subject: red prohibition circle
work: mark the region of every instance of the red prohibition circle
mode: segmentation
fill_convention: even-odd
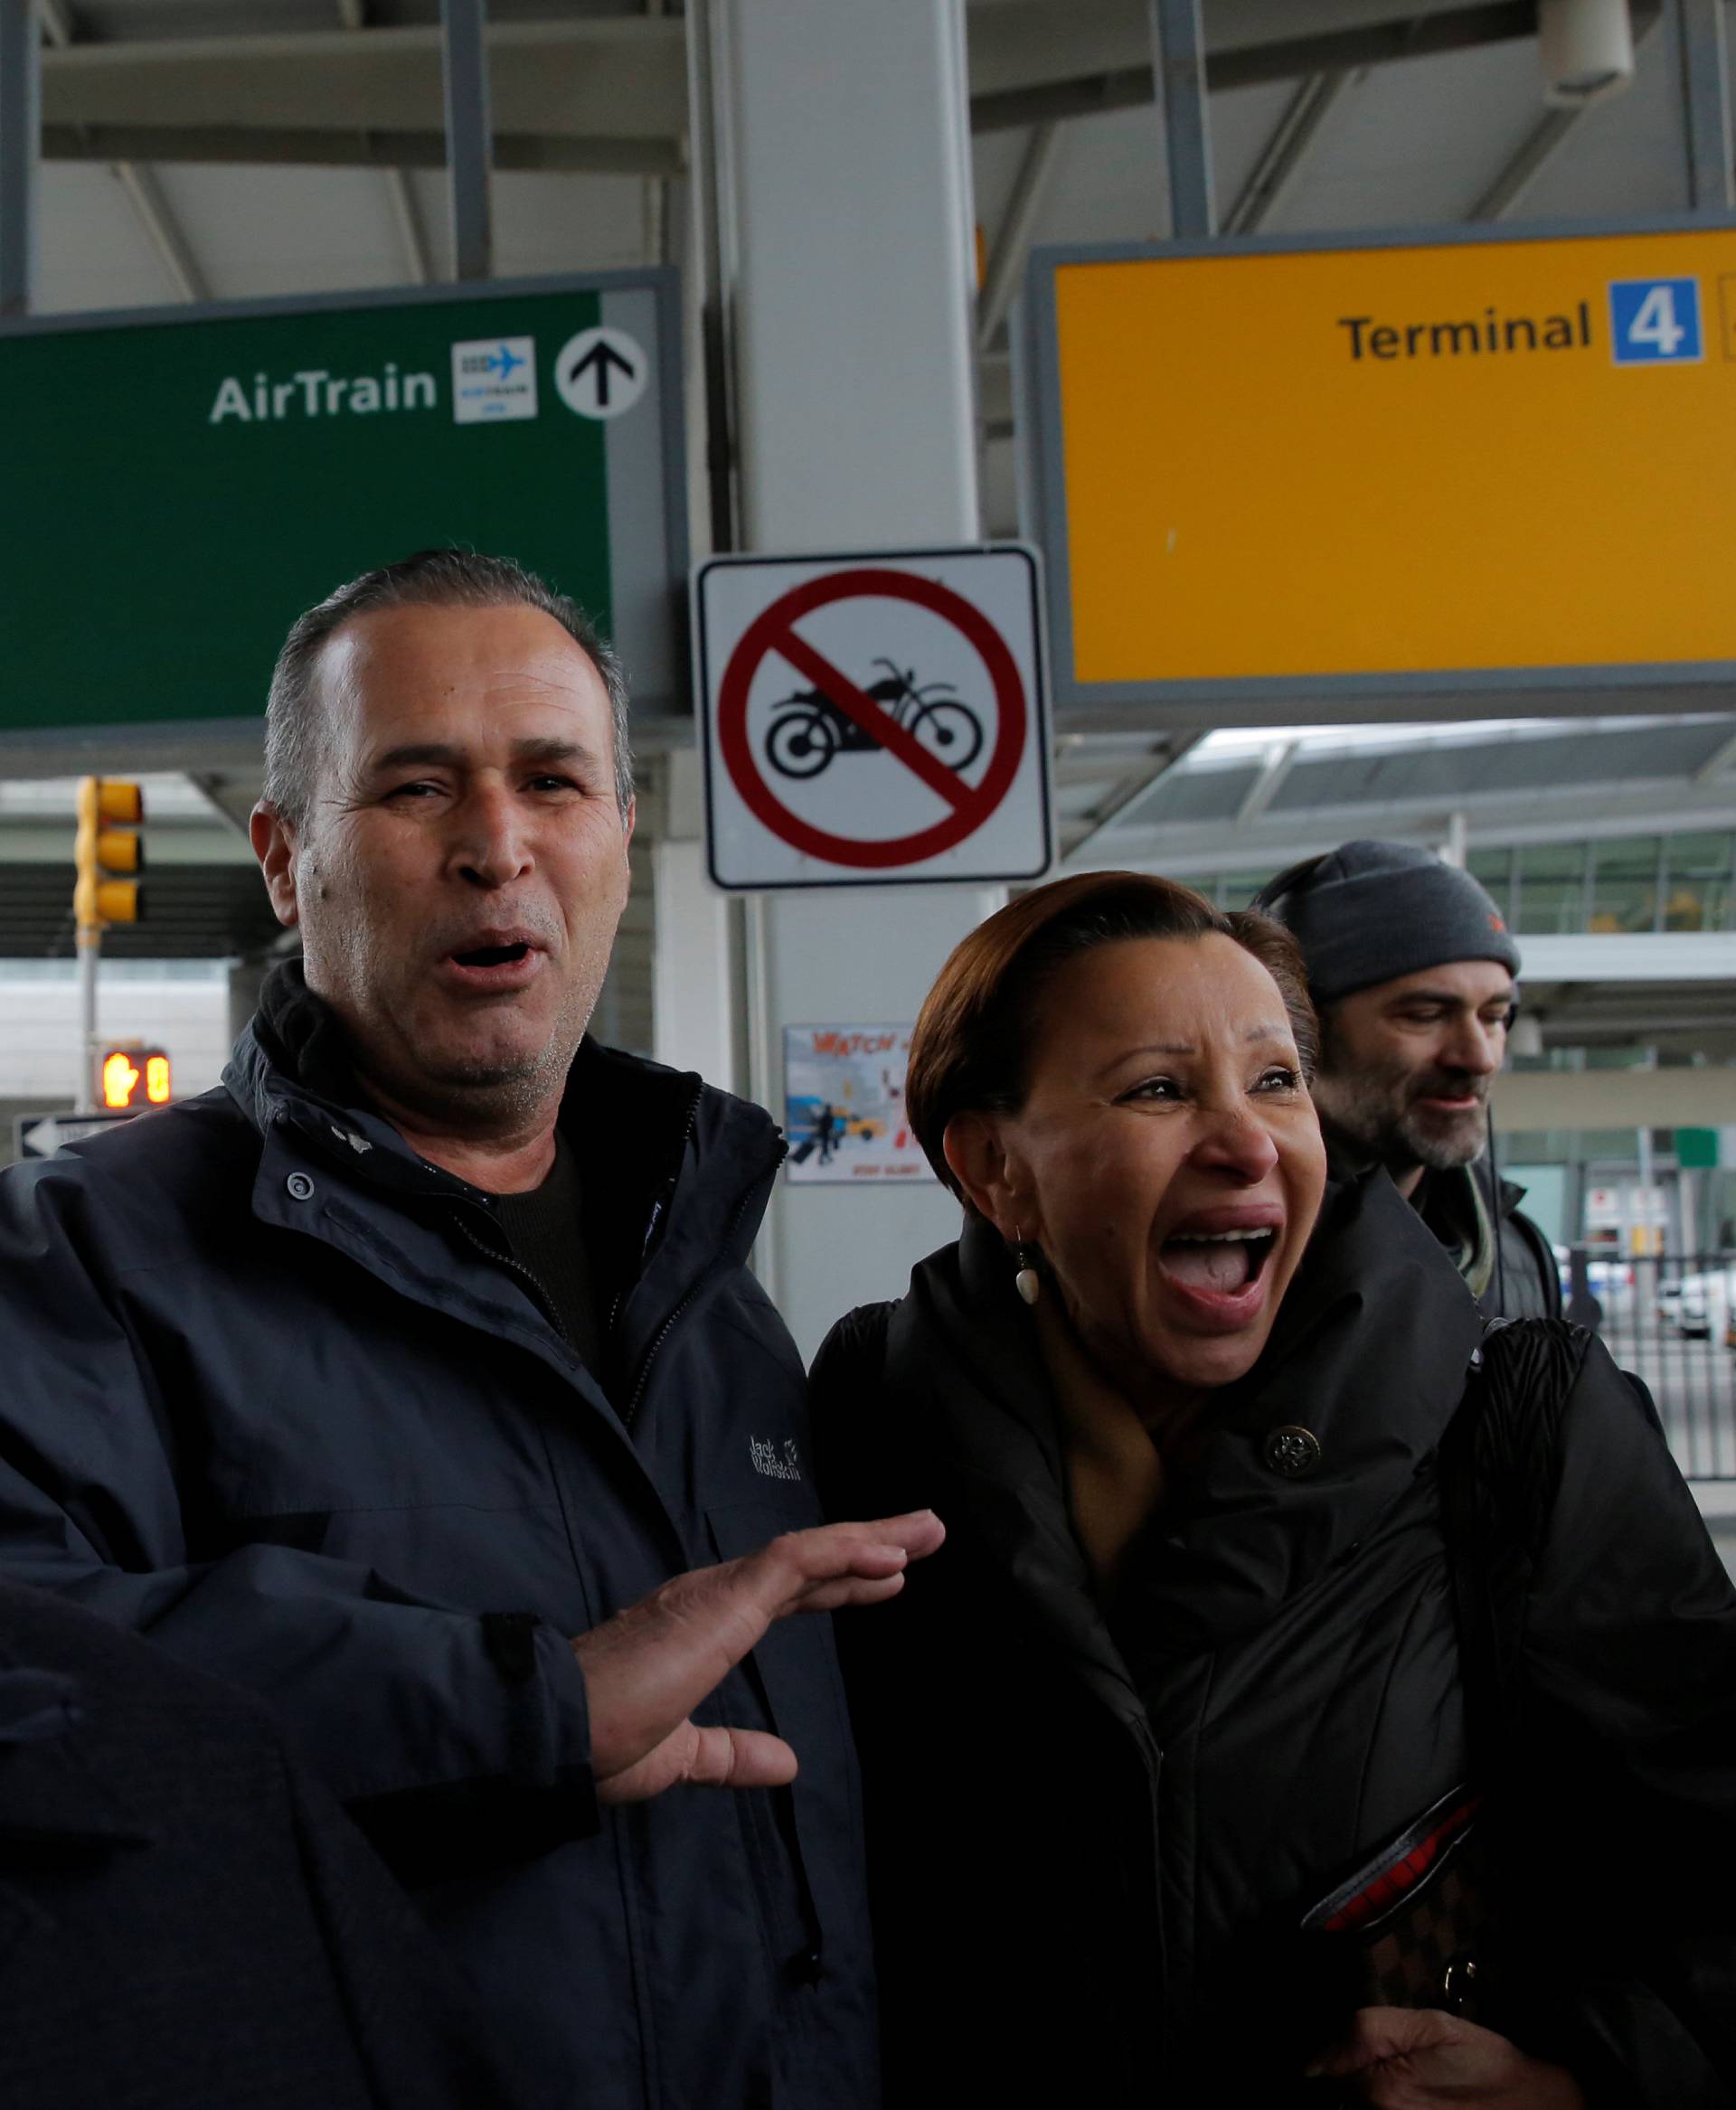
[[[1028,717],[1024,684],[1008,646],[986,617],[962,596],[929,579],[882,568],[865,567],[819,576],[779,597],[750,623],[729,660],[718,692],[718,746],[737,792],[754,816],[779,839],[802,852],[856,869],[884,869],[924,860],[954,847],[980,827],[1000,804],[1016,774],[1024,751]],[[816,828],[788,809],[756,767],[747,730],[749,692],[760,667],[770,652],[783,652],[797,621],[816,609],[843,599],[870,596],[907,601],[928,608],[955,626],[976,650],[989,673],[998,709],[997,736],[988,767],[976,789],[962,785],[950,814],[924,830],[888,841],[864,842]]]

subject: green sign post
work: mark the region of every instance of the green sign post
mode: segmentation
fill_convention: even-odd
[[[681,620],[686,567],[676,275],[666,270],[121,316],[34,318],[0,330],[0,775],[8,753],[99,731],[113,741],[109,767],[149,764],[153,739],[243,732],[259,715],[276,649],[295,614],[358,571],[432,544],[458,543],[520,559],[595,614],[625,655],[638,711],[658,716],[684,709]]]

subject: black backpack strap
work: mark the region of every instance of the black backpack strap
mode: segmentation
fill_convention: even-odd
[[[1560,1318],[1491,1323],[1473,1360],[1473,1378],[1439,1448],[1439,1480],[1474,1768],[1486,1786],[1516,1747],[1523,1696],[1519,1673],[1526,1595],[1550,1528],[1560,1473],[1559,1441],[1565,1406],[1583,1366],[1591,1335]]]

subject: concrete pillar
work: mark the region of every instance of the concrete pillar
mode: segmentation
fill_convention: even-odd
[[[764,553],[846,552],[971,542],[979,538],[972,354],[975,251],[962,0],[694,0],[696,92],[708,99],[718,289],[731,328],[731,372],[742,546]],[[744,955],[750,1080],[754,1096],[781,1112],[783,1027],[800,1023],[909,1023],[950,946],[1005,897],[1000,890],[953,888],[853,890],[756,897],[748,906]],[[776,1197],[756,1264],[807,1354],[849,1305],[901,1294],[914,1259],[957,1234],[958,1209],[941,1188],[783,1187]]]
[[[696,1070],[712,1083],[744,1093],[750,1089],[741,1051],[745,1027],[740,985],[739,905],[712,886],[705,871],[698,755],[683,749],[665,758],[663,823],[652,849],[656,915],[653,953],[654,1057],[675,1069]]]

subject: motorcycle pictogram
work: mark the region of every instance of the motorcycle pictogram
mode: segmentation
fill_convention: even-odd
[[[913,669],[901,670],[882,655],[873,663],[888,670],[884,677],[865,687],[863,692],[883,706],[892,719],[949,768],[962,772],[976,758],[984,744],[984,729],[975,711],[957,698],[953,683],[939,682],[917,686]],[[774,721],[764,742],[770,766],[788,778],[812,778],[823,772],[838,754],[882,752],[882,742],[817,690],[799,691],[773,703]]]

